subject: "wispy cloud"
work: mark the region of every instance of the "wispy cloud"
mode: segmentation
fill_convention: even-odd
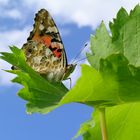
[[[90,26],[94,29],[99,25],[102,20],[107,24],[116,14],[118,10],[122,7],[126,8],[129,11],[137,4],[139,3],[139,0],[116,0],[115,1],[109,0],[105,1],[101,0],[77,0],[65,1],[67,0],[62,0],[58,2],[58,0],[42,0],[38,1],[30,0],[24,0],[24,4],[25,2],[29,7],[33,7],[37,9],[44,8],[46,8],[50,10],[51,12],[52,13],[62,19],[63,20],[59,20],[62,21],[65,23],[69,22],[76,23],[79,27],[86,26]]]
[[[58,2],[58,0],[38,0],[40,1],[34,0],[29,0],[17,1],[16,7],[13,7],[13,9],[2,8],[3,5],[9,6],[8,5],[13,2],[9,0],[0,0],[1,8],[3,11],[3,13],[0,9],[0,16],[8,16],[12,18],[22,18],[23,14],[28,12],[28,13],[39,10],[41,8],[45,8],[49,10],[57,19],[58,17],[61,24],[68,23],[74,23],[78,25],[79,27],[86,26],[90,26],[94,29],[99,25],[102,20],[107,24],[116,14],[118,10],[122,7],[126,8],[129,11],[137,4],[139,3],[139,0],[114,0],[116,1],[108,0],[107,1],[97,0],[72,0],[68,2],[69,1],[62,0]],[[19,6],[18,8],[17,6],[18,4]],[[22,10],[26,8],[26,10]]]
[[[6,17],[14,19],[21,19],[22,17],[22,15],[20,11],[16,9],[12,9],[8,10],[1,10],[2,14],[0,14],[1,17]]]
[[[0,51],[8,51],[8,46],[11,45],[16,45],[18,48],[18,46],[21,47],[23,43],[25,43],[27,38],[30,31],[30,27],[25,27],[24,29],[20,30],[14,30],[16,29],[12,30],[9,30],[0,32]]]

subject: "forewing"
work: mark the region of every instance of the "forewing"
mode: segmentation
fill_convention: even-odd
[[[42,75],[44,75],[49,79],[53,81],[61,81],[63,78],[66,72],[67,66],[68,66],[67,63],[66,55],[62,41],[58,30],[52,18],[49,13],[45,9],[41,9],[36,15],[35,18],[35,22],[33,26],[33,31],[30,32],[30,35],[27,40],[27,43],[24,44],[22,48],[24,52],[26,57],[26,61],[34,70],[38,72]]]
[[[41,42],[45,44],[47,48],[48,47],[51,50],[54,56],[58,58],[61,58],[61,62],[63,65],[63,67],[66,67],[67,65],[67,60],[66,55],[63,44],[60,34],[56,25],[54,21],[47,10],[43,9],[42,9],[36,14],[35,19],[35,21],[33,31],[30,32],[30,35],[27,40],[30,41],[30,40],[38,42]]]

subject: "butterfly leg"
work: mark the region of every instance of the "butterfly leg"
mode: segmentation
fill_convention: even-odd
[[[70,90],[72,86],[72,81],[70,77],[65,79],[66,80],[70,80],[70,88],[69,86]]]
[[[70,90],[72,86],[72,81],[70,77],[68,78],[70,81]]]

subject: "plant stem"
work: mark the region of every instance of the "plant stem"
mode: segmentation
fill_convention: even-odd
[[[107,130],[106,123],[105,112],[105,108],[99,108],[100,122],[101,131],[102,135],[102,140],[107,140],[108,139],[107,136]]]

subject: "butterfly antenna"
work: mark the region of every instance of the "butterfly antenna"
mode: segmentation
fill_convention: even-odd
[[[91,57],[95,55],[93,54],[92,54],[88,56],[79,60],[78,60],[73,64],[76,64],[81,61],[86,60],[86,59]]]
[[[86,43],[81,49],[79,52],[74,58],[72,62],[72,64],[76,62],[73,62],[78,58],[83,51],[88,45],[88,43]]]

